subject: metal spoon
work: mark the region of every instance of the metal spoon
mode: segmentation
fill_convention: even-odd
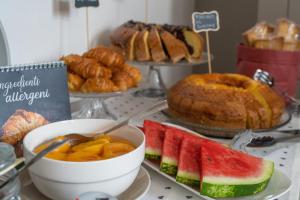
[[[128,124],[131,119],[144,117],[155,113],[167,108],[167,102],[166,100],[162,100],[143,110],[134,113],[124,119],[122,119],[114,125],[111,127],[107,129],[99,131],[95,133],[91,136],[85,136],[88,134],[77,133],[73,133],[65,135],[64,137],[71,145],[75,145],[93,140],[94,140],[101,135],[103,135],[107,134],[124,126]]]
[[[4,187],[6,185],[13,181],[14,181],[15,178],[20,175],[21,172],[28,168],[43,157],[50,152],[57,148],[69,140],[65,139],[64,139],[53,143],[47,147],[47,148],[43,150],[30,160],[18,170],[15,174],[10,177],[4,182],[0,185],[0,189]],[[21,162],[24,163],[24,162],[25,161]]]
[[[300,135],[298,134],[294,135],[286,136],[283,137],[275,138],[271,136],[265,136],[252,138],[250,142],[246,145],[249,147],[266,147],[274,145],[275,143],[282,142],[292,139],[300,137]]]

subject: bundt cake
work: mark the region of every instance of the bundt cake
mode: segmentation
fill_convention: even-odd
[[[285,107],[284,100],[274,91],[266,85],[242,75],[234,74],[195,74],[189,76],[175,84],[168,92],[168,101],[169,111],[173,116],[195,123],[210,127],[226,128],[231,129],[256,129],[269,128],[278,124]]]
[[[130,20],[113,30],[110,36],[112,45],[117,49],[121,49],[123,54],[126,56],[127,60],[147,61],[152,60],[156,62],[166,61],[168,59],[175,63],[185,58],[189,62],[196,62],[200,60],[202,55],[204,41],[201,35],[193,31],[189,26],[185,26],[150,24],[143,23]]]

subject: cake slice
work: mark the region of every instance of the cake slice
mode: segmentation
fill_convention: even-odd
[[[151,55],[153,61],[158,62],[163,61],[167,59],[167,56],[165,52],[164,51],[160,36],[159,35],[157,28],[153,26],[150,30],[148,40],[148,44],[150,49]]]
[[[264,190],[266,187],[274,171],[274,163],[270,161],[265,160],[228,148],[220,144],[214,143],[210,143],[206,145],[201,143],[201,177],[202,177],[200,189],[200,194],[215,198],[233,197],[251,195],[255,194]]]
[[[166,49],[169,56],[173,63],[176,63],[185,57],[187,53],[187,48],[184,43],[175,37],[174,35],[167,31],[163,30],[160,31],[160,36]]]
[[[126,27],[125,25],[122,25],[115,30],[114,30],[110,36],[111,41],[113,45],[117,46],[124,50],[127,60],[134,60],[134,45],[135,39],[139,31],[135,29],[130,27]]]
[[[202,53],[203,52],[204,40],[201,35],[191,30],[185,29],[182,30],[183,34],[185,43],[188,48],[188,54],[189,52],[187,59],[191,62],[193,62],[201,59]]]
[[[142,30],[137,34],[135,39],[134,46],[135,56],[138,61],[147,61],[151,58],[149,49],[148,42],[149,31],[145,29],[143,30]]]

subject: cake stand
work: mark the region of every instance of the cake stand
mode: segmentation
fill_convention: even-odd
[[[138,90],[138,88],[131,88],[133,89],[129,89],[126,91],[121,91],[109,93],[88,93],[74,92],[70,92],[70,97],[75,98],[79,98],[78,100],[71,103],[72,117],[74,119],[102,118],[105,119],[115,119],[117,118],[110,113],[109,113],[106,108],[105,101],[106,99],[119,96],[124,95],[132,94]]]
[[[194,62],[181,61],[176,63],[168,62],[161,62],[147,61],[143,62],[139,61],[129,61],[130,64],[135,65],[145,66],[149,66],[149,70],[147,78],[146,83],[142,89],[134,93],[135,96],[144,97],[154,98],[158,98],[165,97],[166,93],[166,87],[163,81],[162,76],[160,71],[160,67],[192,67],[207,63],[208,62],[208,58],[207,53],[203,53],[201,60]]]

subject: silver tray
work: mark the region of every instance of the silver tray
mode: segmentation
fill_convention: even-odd
[[[169,110],[165,110],[161,112],[163,113],[170,118],[170,120],[175,122],[175,123],[186,127],[196,131],[204,135],[216,137],[227,138],[232,138],[237,134],[243,132],[244,132],[248,129],[232,129],[216,127],[211,127],[200,124],[193,123],[181,118],[176,117],[172,116],[170,112],[167,111]],[[270,128],[264,129],[253,129],[250,131],[255,132],[267,132],[278,129],[279,128],[285,125],[290,122],[291,118],[292,118],[291,113],[286,110],[285,110],[281,117],[280,121],[277,125]]]

